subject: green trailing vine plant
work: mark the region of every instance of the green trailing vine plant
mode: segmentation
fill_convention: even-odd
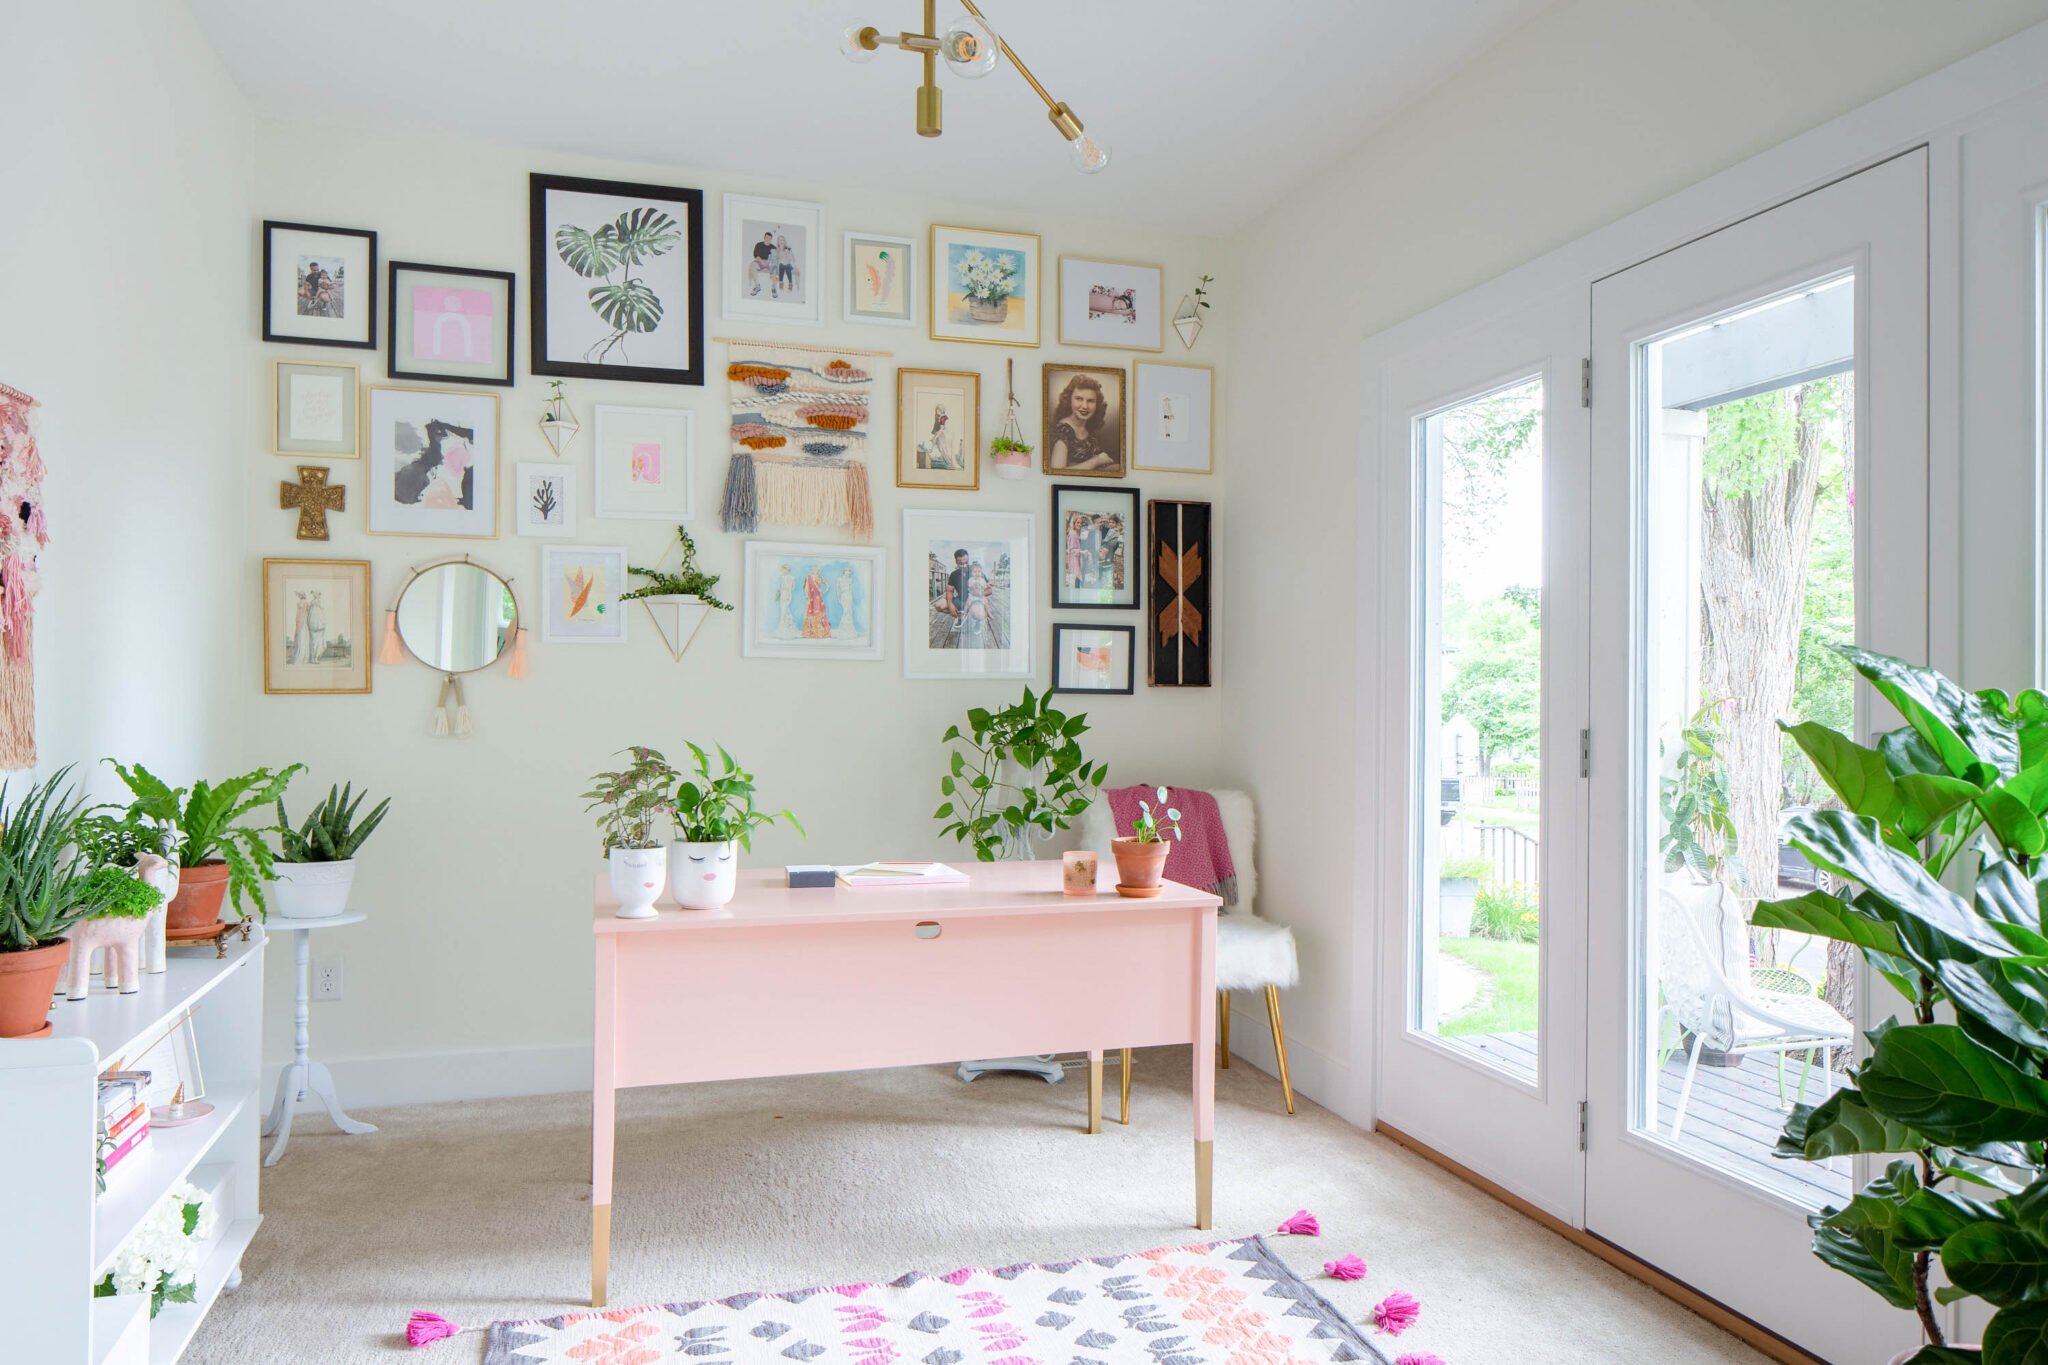
[[[724,611],[732,611],[733,607],[716,596],[714,590],[721,576],[708,573],[697,565],[694,541],[683,526],[677,526],[677,534],[681,549],[680,563],[674,571],[628,565],[628,573],[650,581],[619,595],[621,601],[668,596],[686,596],[698,598],[707,606]]]
[[[1051,691],[1036,695],[1026,686],[1020,701],[999,711],[970,708],[965,733],[957,723],[946,730],[941,743],[954,745],[939,786],[945,799],[933,814],[942,824],[941,833],[973,846],[978,861],[992,861],[1027,847],[1031,830],[1047,836],[1070,825],[1093,802],[1108,772],[1106,763],[1092,763],[1083,753],[1078,737],[1089,729],[1085,714],[1069,716],[1051,706]]]
[[[1682,729],[1673,774],[1660,782],[1660,815],[1664,827],[1659,841],[1667,873],[1685,867],[1701,884],[1730,878],[1738,891],[1747,882],[1747,871],[1739,853],[1728,782],[1717,751],[1723,731],[1721,709],[1725,703],[1717,700],[1702,704]]]

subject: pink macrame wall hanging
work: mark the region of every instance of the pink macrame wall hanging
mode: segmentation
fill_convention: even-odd
[[[40,587],[38,555],[49,540],[43,498],[44,467],[30,421],[37,401],[20,391],[0,383],[0,769],[31,768],[37,761],[34,718],[33,623],[34,599]]]

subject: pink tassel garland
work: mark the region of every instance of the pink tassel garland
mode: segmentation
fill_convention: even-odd
[[[1367,1273],[1367,1264],[1354,1253],[1324,1264],[1324,1272],[1334,1279],[1350,1281],[1364,1278]]]
[[[1315,1215],[1304,1209],[1284,1221],[1276,1230],[1279,1234],[1314,1236],[1320,1236],[1319,1222]]]
[[[508,668],[508,674],[511,679],[518,680],[527,677],[527,650],[528,630],[522,627],[516,633],[512,656]]]
[[[396,665],[404,662],[404,653],[396,622],[396,609],[387,610],[384,635],[379,655],[379,663],[386,665]]]
[[[1397,1336],[1415,1324],[1419,1317],[1420,1305],[1412,1296],[1398,1292],[1390,1295],[1373,1309],[1373,1315],[1376,1326],[1382,1331]]]
[[[423,1347],[439,1340],[459,1334],[464,1329],[440,1315],[429,1312],[417,1311],[411,1315],[406,1328],[406,1338],[409,1346],[415,1348]]]

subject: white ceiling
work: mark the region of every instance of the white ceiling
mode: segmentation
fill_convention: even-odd
[[[569,153],[680,165],[743,176],[920,193],[1012,209],[1143,222],[1203,235],[1229,232],[1550,0],[983,0],[982,10],[1043,82],[1113,148],[1113,165],[1092,178],[1073,169],[1038,100],[1012,69],[973,83],[944,72],[946,135],[929,141],[914,135],[915,58],[888,49],[861,66],[838,55],[839,36],[850,23],[910,29],[921,16],[916,0],[348,0],[343,5],[271,0],[186,0],[234,78],[263,115],[395,128],[434,128]],[[961,12],[956,0],[940,0],[940,25]]]

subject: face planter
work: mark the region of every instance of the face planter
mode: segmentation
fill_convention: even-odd
[[[667,874],[668,852],[667,848],[613,848],[608,855],[608,870],[611,889],[618,902],[617,917],[637,919],[655,917],[654,903],[659,899]]]
[[[687,909],[715,909],[730,903],[735,893],[738,864],[736,841],[720,843],[679,843],[672,845],[669,871],[672,894],[678,905]]]

